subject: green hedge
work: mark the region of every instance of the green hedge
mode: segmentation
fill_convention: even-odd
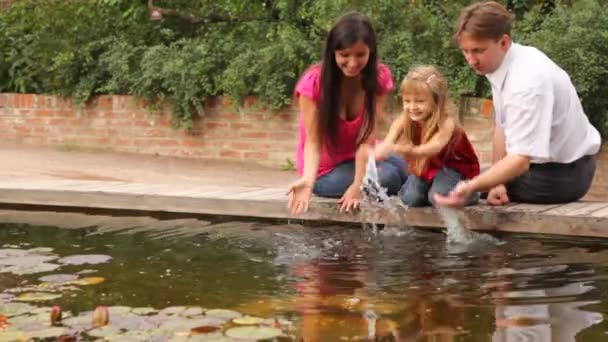
[[[273,109],[289,103],[297,77],[311,64],[319,60],[324,36],[337,16],[350,10],[358,10],[370,15],[378,32],[381,60],[392,68],[396,82],[400,80],[410,66],[419,63],[435,63],[448,76],[453,94],[488,96],[487,81],[472,72],[451,40],[452,26],[460,8],[470,1],[428,0],[419,1],[385,0],[370,1],[364,0],[267,0],[253,1],[231,0],[155,0],[155,6],[176,10],[159,21],[150,20],[146,0],[17,0],[11,8],[0,13],[0,92],[20,92],[49,93],[70,96],[80,103],[97,94],[131,94],[157,100],[167,99],[175,106],[175,124],[185,128],[191,127],[193,113],[202,111],[202,102],[206,97],[222,94],[240,102],[248,95],[256,95]],[[605,132],[606,99],[597,96],[606,82],[608,19],[608,10],[599,5],[606,0],[583,0],[554,7],[555,1],[519,0],[506,3],[519,17],[517,32],[519,40],[536,44],[570,72],[593,122]]]

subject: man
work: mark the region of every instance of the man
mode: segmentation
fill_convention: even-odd
[[[493,167],[467,182],[460,182],[448,196],[436,195],[436,204],[443,206],[460,207],[472,192],[489,191],[487,201],[490,205],[502,205],[510,201],[529,203],[564,203],[578,200],[586,194],[592,182],[596,166],[595,154],[599,151],[601,140],[598,131],[589,123],[575,89],[567,73],[538,49],[514,43],[511,37],[512,14],[497,2],[489,1],[470,5],[462,10],[458,19],[454,35],[468,63],[476,73],[486,76],[491,84],[496,121],[493,143]]]

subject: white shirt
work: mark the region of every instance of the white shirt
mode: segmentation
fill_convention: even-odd
[[[538,49],[513,43],[508,50],[499,68],[491,74],[486,75],[492,86],[493,103],[496,115],[496,125],[504,130],[507,153],[529,156],[532,163],[544,163],[549,162],[570,163],[586,155],[596,154],[599,150],[601,142],[600,134],[590,123],[584,112],[579,98],[568,74]]]

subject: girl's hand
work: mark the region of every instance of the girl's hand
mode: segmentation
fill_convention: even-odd
[[[394,147],[394,151],[398,154],[402,156],[407,156],[411,154],[414,147],[414,145],[410,143],[406,143],[408,144],[395,144]]]
[[[382,143],[377,144],[374,149],[375,159],[378,160],[383,160],[387,158],[389,154],[393,151],[393,144],[388,143],[384,142],[380,142]]]
[[[344,212],[349,212],[350,209],[355,209],[359,208],[361,199],[360,185],[351,184],[342,197],[340,198],[339,203],[341,204],[340,209],[341,212],[346,211]]]
[[[289,197],[288,204],[288,208],[292,215],[299,215],[305,213],[308,209],[312,195],[313,185],[308,181],[303,178],[301,178],[290,185],[288,192]]]

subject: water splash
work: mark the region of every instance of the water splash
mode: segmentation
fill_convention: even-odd
[[[448,244],[458,244],[469,245],[477,243],[496,244],[502,244],[502,242],[488,234],[479,233],[463,228],[459,219],[459,212],[454,209],[443,207],[438,207],[437,209],[446,227],[447,241]]]
[[[366,172],[361,186],[362,200],[361,204],[362,218],[362,223],[364,227],[371,226],[371,230],[374,235],[377,235],[378,229],[376,222],[381,221],[382,216],[385,216],[388,210],[389,215],[399,216],[399,208],[404,206],[400,199],[396,197],[392,197],[387,194],[387,189],[380,185],[377,166],[374,154],[370,153],[366,166]]]

